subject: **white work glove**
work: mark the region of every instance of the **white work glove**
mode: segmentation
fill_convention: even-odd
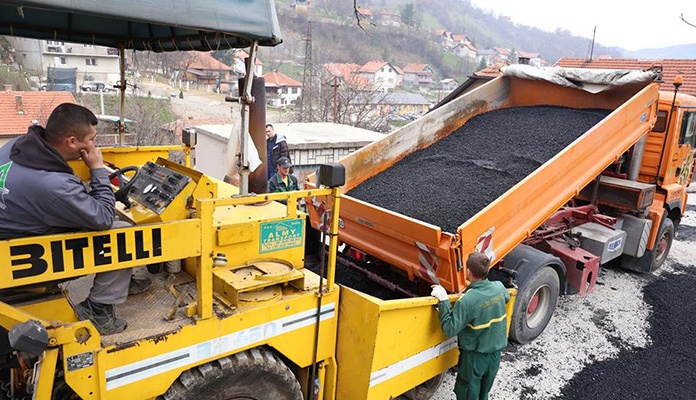
[[[450,299],[449,298],[444,288],[440,285],[433,285],[431,295],[435,297],[440,301],[447,301]]]

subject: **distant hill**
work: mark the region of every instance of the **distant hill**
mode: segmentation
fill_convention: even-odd
[[[688,57],[687,53],[696,54],[694,47],[674,46],[674,53],[662,53],[653,50],[649,53],[635,52],[636,56],[620,48],[603,46],[597,43],[591,48],[590,39],[573,35],[568,31],[560,28],[553,32],[547,32],[536,28],[514,23],[507,17],[494,15],[474,6],[467,0],[359,0],[358,4],[368,10],[373,17],[383,11],[404,17],[405,11],[413,23],[409,26],[381,26],[364,20],[359,27],[355,17],[352,0],[313,0],[310,8],[293,8],[290,0],[276,0],[284,44],[272,49],[262,49],[260,55],[266,64],[265,70],[280,68],[283,72],[301,80],[305,56],[306,40],[311,20],[312,40],[312,63],[316,66],[324,63],[343,62],[362,64],[371,60],[384,60],[401,67],[409,63],[427,63],[436,71],[436,79],[453,78],[461,81],[481,66],[477,63],[469,63],[449,52],[445,52],[434,41],[432,34],[435,29],[444,29],[455,34],[466,34],[476,48],[483,49],[498,47],[537,53],[551,66],[562,57],[581,58],[588,57],[591,51],[594,57],[606,56],[617,57],[643,57],[648,54],[652,57]]]
[[[624,57],[630,58],[649,59],[659,58],[678,59],[692,59],[696,58],[696,43],[694,44],[690,44],[673,46],[662,48],[640,49],[641,50],[632,51],[620,49],[620,51]]]

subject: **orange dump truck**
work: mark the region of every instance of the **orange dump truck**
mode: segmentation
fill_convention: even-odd
[[[341,261],[380,281],[393,284],[396,271],[410,287],[403,292],[423,296],[435,282],[454,294],[466,290],[465,259],[471,251],[483,251],[492,258],[491,276],[519,289],[511,323],[510,338],[523,344],[536,338],[548,324],[560,294],[571,293],[588,294],[593,288],[601,265],[612,261],[632,270],[651,272],[664,262],[686,204],[686,188],[693,175],[696,122],[696,98],[678,93],[679,81],[673,93],[658,91],[659,72],[527,68],[517,66],[504,68],[504,75],[460,95],[406,126],[340,160],[347,170],[339,224],[339,241],[345,245]],[[469,218],[448,231],[437,221],[426,222],[351,196],[351,191],[372,178],[388,172],[410,155],[428,148],[483,114],[518,107],[552,106],[578,110],[603,109],[606,116],[579,137]],[[331,206],[321,197],[308,202],[312,226],[321,229],[325,212]],[[470,194],[448,186],[439,193],[455,206]],[[414,187],[411,193],[417,197],[425,195]],[[450,167],[442,165],[443,174]]]

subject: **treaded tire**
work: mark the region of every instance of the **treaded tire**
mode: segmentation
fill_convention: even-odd
[[[674,224],[671,219],[665,218],[662,223],[657,237],[655,246],[651,252],[652,254],[653,260],[651,268],[651,272],[658,270],[664,263],[668,255],[671,248],[675,233]]]
[[[551,266],[542,266],[518,289],[518,294],[514,306],[509,335],[511,340],[520,344],[525,344],[530,342],[540,335],[548,324],[554,312],[559,295],[560,284],[558,274]],[[533,301],[535,294],[537,298]]]
[[[302,400],[302,392],[298,381],[290,369],[284,364],[280,358],[267,348],[256,348],[219,359],[184,372],[179,377],[163,396],[157,398],[163,400],[195,400],[199,399],[214,400],[230,400],[234,399],[255,400]]]
[[[657,236],[656,242],[652,250],[646,250],[642,256],[637,258],[627,255],[623,255],[621,262],[621,267],[627,269],[643,273],[650,273],[656,271],[663,265],[667,258],[671,248],[675,233],[675,229],[674,222],[666,216],[662,220]]]
[[[440,374],[413,388],[403,395],[410,400],[429,400],[436,393],[438,389],[441,385],[445,377],[446,371]]]

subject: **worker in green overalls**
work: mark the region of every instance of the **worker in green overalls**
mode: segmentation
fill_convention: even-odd
[[[501,282],[487,280],[490,263],[489,258],[484,253],[474,252],[469,255],[466,264],[466,275],[469,285],[461,297],[451,306],[445,289],[439,285],[434,285],[431,294],[439,300],[438,306],[440,322],[444,333],[449,337],[458,336],[458,346],[460,351],[457,376],[454,389],[457,400],[487,400],[500,364],[501,350],[507,346],[506,302],[511,298],[508,292]]]

